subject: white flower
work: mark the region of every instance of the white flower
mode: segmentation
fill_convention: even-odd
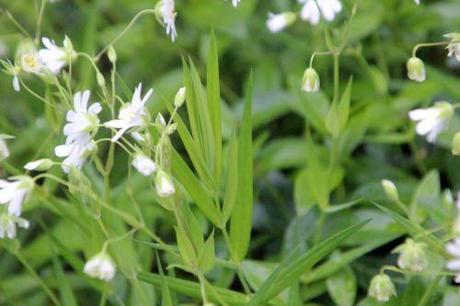
[[[161,169],[157,171],[157,174],[155,180],[155,185],[157,194],[161,197],[167,197],[173,195],[175,192],[175,188],[171,178],[166,172]]]
[[[141,97],[142,85],[143,84],[139,83],[134,92],[131,103],[125,105],[121,108],[117,119],[108,121],[109,122],[104,123],[104,127],[119,129],[119,130],[112,139],[113,142],[117,141],[128,129],[138,127],[142,127],[146,125],[146,121],[147,111],[145,107],[145,102],[149,99],[153,92],[153,89],[150,89],[142,99]]]
[[[302,81],[302,90],[306,92],[316,92],[319,90],[320,86],[320,80],[318,75],[316,71],[312,68],[307,68],[304,73]]]
[[[448,56],[451,57],[455,57],[457,61],[460,61],[460,33],[448,33],[443,36],[451,40],[447,47],[448,51]]]
[[[6,73],[13,76],[12,84],[15,91],[19,92],[20,90],[20,85],[19,78],[18,76],[21,71],[21,67],[14,65],[8,60],[0,60],[0,62],[3,66]]]
[[[275,33],[279,32],[283,30],[294,22],[296,18],[296,14],[295,14],[291,12],[286,12],[278,14],[269,13],[268,18],[266,22],[267,28],[268,28],[270,32]]]
[[[16,236],[17,231],[16,226],[18,226],[26,229],[30,226],[29,221],[25,220],[25,219],[10,215],[6,213],[4,213],[0,215],[0,239],[8,238],[13,240]]]
[[[62,166],[64,172],[68,173],[71,166],[73,166],[80,170],[87,156],[95,147],[95,145],[91,138],[91,134],[96,132],[99,124],[99,120],[97,115],[102,109],[99,103],[95,103],[88,107],[88,102],[90,95],[90,91],[77,92],[74,97],[74,109],[67,112],[66,118],[68,122],[64,127],[63,131],[65,136],[67,136],[65,144],[55,147],[55,153],[57,157],[68,157],[63,161]]]
[[[0,204],[7,205],[8,214],[18,217],[21,213],[23,204],[30,192],[32,191],[34,184],[33,180],[27,176],[17,176],[15,177],[11,177],[9,181],[0,179]]]
[[[392,296],[396,296],[396,291],[393,283],[389,277],[385,274],[378,274],[373,277],[370,284],[368,291],[368,296],[375,298],[378,302],[387,302]]]
[[[241,0],[232,0],[232,3],[234,7],[236,7],[240,1]]]
[[[428,142],[433,143],[435,142],[438,135],[445,127],[452,116],[454,112],[454,110],[451,104],[446,102],[436,102],[434,106],[429,108],[423,109],[416,109],[409,112],[409,118],[412,120],[417,122],[416,129],[417,134],[425,136]]]
[[[49,169],[53,166],[53,161],[49,159],[40,159],[35,161],[29,162],[24,166],[24,169],[31,171],[45,171]]]
[[[307,21],[314,25],[318,24],[322,16],[326,21],[330,21],[334,20],[336,15],[342,10],[342,3],[338,0],[299,0],[300,3],[304,3],[300,13],[300,17],[305,21]]]
[[[137,152],[132,162],[132,166],[136,168],[141,174],[145,176],[149,176],[151,174],[156,171],[156,164],[149,158],[144,154],[141,152]]]
[[[10,153],[7,144],[5,140],[14,138],[15,137],[5,134],[0,134],[0,162],[10,156]]]
[[[112,280],[116,273],[116,269],[114,264],[110,256],[104,252],[101,252],[90,259],[85,265],[83,269],[84,273],[94,278],[97,278],[103,280],[108,281]]]
[[[400,245],[394,249],[393,253],[399,253],[397,261],[398,266],[402,269],[408,270],[414,272],[421,272],[426,268],[428,264],[428,260],[426,255],[426,251],[427,245],[421,242],[416,242],[412,239],[408,238],[405,243]]]
[[[21,56],[20,60],[21,64],[21,68],[26,72],[38,74],[41,71],[43,64],[39,54],[34,50],[31,51],[26,53]]]
[[[447,251],[453,258],[447,262],[447,269],[451,270],[452,272],[456,273],[454,280],[456,283],[460,283],[460,239],[455,239],[451,242],[446,244],[446,249]]]
[[[170,36],[172,41],[174,42],[176,37],[177,37],[177,34],[175,26],[175,19],[177,14],[175,11],[175,5],[174,0],[162,0],[161,7],[161,17],[163,18],[163,22],[166,28],[166,34]]]
[[[62,68],[77,56],[74,50],[70,39],[66,36],[63,42],[63,47],[58,47],[53,40],[48,39],[50,38],[44,37],[42,38],[42,42],[45,47],[44,49],[39,50],[39,55],[43,63],[43,65],[53,73],[58,74]]]

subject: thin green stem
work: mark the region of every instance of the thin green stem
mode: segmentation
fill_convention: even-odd
[[[332,53],[332,51],[318,51],[313,53],[310,59],[309,68],[312,68],[313,64],[313,62],[316,56],[327,55],[331,55]]]
[[[447,45],[452,42],[450,41],[442,41],[442,42],[424,43],[417,44],[413,49],[412,54],[413,57],[416,57],[416,54],[419,48],[426,47],[433,47],[438,46]]]
[[[339,84],[339,59],[340,55],[339,53],[335,53],[333,54],[334,70],[334,94],[333,103],[337,103],[339,98],[339,89],[340,91]]]
[[[40,42],[41,31],[41,27],[43,19],[43,17],[45,6],[47,0],[42,0],[41,3],[40,8],[37,19],[36,31],[35,38],[35,43],[37,46]]]
[[[26,36],[29,37],[31,37],[30,33],[19,23],[9,11],[5,9],[6,10],[3,10],[8,18],[19,30],[21,32]]]

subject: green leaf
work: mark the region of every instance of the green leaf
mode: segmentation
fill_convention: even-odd
[[[204,245],[198,258],[198,266],[201,271],[205,272],[205,273],[209,271],[214,267],[216,259],[215,253],[214,238],[214,233],[213,231],[206,241]]]
[[[357,291],[357,283],[356,278],[353,272],[349,266],[346,266],[345,268],[335,274],[331,276],[326,280],[326,284],[328,289],[329,294],[336,305],[341,306],[353,306],[355,299]]]
[[[319,261],[325,257],[335,249],[341,243],[348,237],[356,232],[370,221],[365,221],[347,228],[320,243],[301,256],[294,256],[297,251],[295,250],[280,263],[278,267],[255,294],[249,305],[250,306],[260,305],[264,302],[269,300],[276,296],[283,290],[288,287],[299,279],[301,275],[310,269]]]
[[[233,135],[228,146],[227,155],[226,159],[227,161],[225,185],[225,189],[223,202],[222,215],[222,220],[221,224],[224,227],[228,221],[231,215],[236,202],[237,195],[238,189],[238,144],[237,139],[235,135]]]
[[[156,286],[160,287],[163,281],[165,281],[170,289],[190,297],[198,299],[201,299],[201,295],[200,284],[191,281],[183,280],[173,277],[166,276],[162,279],[160,275],[154,273],[140,272],[138,274],[138,279]],[[213,286],[210,290],[206,290],[210,301],[216,303],[222,300],[231,305],[246,305],[249,300],[247,296],[238,292]],[[208,283],[206,287],[211,287]]]
[[[194,247],[191,241],[187,235],[182,226],[175,226],[176,238],[179,251],[180,254],[183,259],[189,266],[193,266],[196,261],[197,257],[197,255]]]
[[[214,151],[215,155],[214,172],[214,177],[216,181],[216,186],[220,186],[220,181],[222,165],[222,134],[221,111],[219,72],[218,53],[214,31],[211,31],[208,56],[207,71],[207,94],[209,111],[214,139]]]
[[[352,81],[352,77],[350,77],[346,88],[339,102],[334,101],[329,110],[327,114],[325,119],[327,128],[334,138],[338,137],[343,131],[348,121],[350,105],[350,100]]]
[[[232,249],[232,258],[238,262],[244,259],[248,251],[251,233],[252,223],[253,193],[253,162],[252,139],[252,72],[249,78],[245,100],[245,105],[241,123],[238,147],[238,191],[236,205],[234,206],[231,218],[230,237]]]
[[[53,269],[57,279],[59,288],[60,296],[63,303],[63,305],[70,306],[76,306],[78,305],[75,297],[73,293],[72,288],[67,279],[62,268],[61,262],[60,261],[56,255],[54,255],[52,259],[53,259]]]

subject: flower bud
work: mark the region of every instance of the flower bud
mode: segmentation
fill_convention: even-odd
[[[96,75],[97,78],[97,82],[100,87],[104,87],[105,85],[105,80],[103,75],[99,72],[98,71]]]
[[[180,108],[183,104],[185,102],[186,94],[186,89],[185,87],[181,87],[176,94],[174,102],[174,106],[177,108]]]
[[[414,272],[419,272],[423,271],[426,267],[428,263],[426,253],[426,249],[427,245],[423,243],[417,242],[409,238],[401,245],[394,249],[393,253],[400,253],[397,262],[398,266],[402,269],[408,270]]]
[[[266,24],[270,32],[275,33],[279,32],[283,30],[288,26],[290,25],[296,20],[297,16],[295,13],[289,12],[283,12],[285,13],[275,14],[270,13],[267,21]]]
[[[116,62],[117,60],[117,55],[115,50],[112,45],[110,45],[107,52],[107,55],[109,59],[112,64]]]
[[[386,195],[391,201],[395,202],[399,202],[399,196],[398,191],[395,185],[392,181],[385,179],[381,181],[381,183]]]
[[[415,81],[420,82],[421,82],[425,81],[426,77],[425,67],[423,61],[416,57],[412,57],[408,60],[407,64],[408,78]]]
[[[175,192],[175,188],[172,179],[169,174],[164,171],[165,170],[159,169],[156,175],[155,181],[155,185],[157,194],[161,197],[168,197],[174,194]]]
[[[454,136],[452,140],[452,145],[451,143],[452,149],[452,154],[455,155],[460,155],[460,132],[457,132]]]
[[[320,80],[318,75],[316,71],[312,68],[307,68],[304,73],[302,80],[302,90],[306,92],[316,92],[319,90],[320,86]]]
[[[369,288],[368,292],[368,296],[374,298],[380,302],[385,302],[389,300],[392,296],[396,296],[396,293],[394,285],[389,277],[382,273],[381,274],[375,275],[372,279]]]
[[[7,145],[5,140],[13,138],[13,136],[8,135],[4,134],[0,134],[0,162],[5,159],[9,157],[10,153]]]
[[[155,163],[143,153],[141,152],[137,152],[132,162],[133,167],[135,167],[142,175],[147,176],[148,176],[153,173],[156,169],[157,168]]]
[[[116,273],[116,269],[114,264],[110,256],[104,251],[103,251],[98,254],[92,257],[85,265],[83,269],[84,273],[94,278],[97,278],[103,280],[108,281],[112,280]]]
[[[31,171],[45,171],[49,169],[53,166],[53,161],[49,159],[40,159],[35,161],[29,162],[24,166],[24,169]]]

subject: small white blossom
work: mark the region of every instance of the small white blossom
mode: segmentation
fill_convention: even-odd
[[[320,80],[318,75],[316,71],[312,68],[307,68],[304,73],[302,81],[302,90],[306,92],[316,92],[319,90],[320,86]]]
[[[157,194],[161,197],[168,197],[174,194],[175,192],[175,188],[172,180],[170,176],[166,172],[161,169],[157,172],[155,180],[155,185]]]
[[[13,240],[16,236],[17,230],[17,226],[27,229],[30,225],[28,221],[22,218],[10,215],[6,213],[2,213],[0,216],[0,239],[8,238]]]
[[[99,103],[95,103],[88,107],[88,101],[91,93],[88,90],[82,93],[81,92],[77,92],[74,97],[74,109],[67,112],[66,118],[68,122],[64,127],[63,131],[65,136],[67,136],[65,144],[55,147],[55,153],[57,157],[68,157],[63,161],[62,166],[64,172],[68,173],[71,166],[73,166],[80,170],[87,156],[95,147],[95,145],[91,138],[91,134],[96,132],[99,124],[99,120],[97,115],[102,109]]]
[[[433,143],[435,142],[438,135],[446,126],[449,120],[453,116],[454,110],[451,104],[446,102],[436,102],[434,106],[429,108],[423,109],[416,109],[409,112],[409,118],[412,120],[417,122],[416,129],[417,134],[425,136],[428,142]]]
[[[154,161],[153,161],[144,154],[141,152],[137,152],[132,162],[132,166],[136,168],[142,175],[147,176],[151,175],[152,173],[156,171],[156,165]]]
[[[447,45],[448,52],[448,56],[451,57],[455,57],[457,61],[460,61],[460,33],[449,33],[444,35],[444,36],[452,41]]]
[[[24,169],[31,171],[45,171],[51,168],[54,162],[49,159],[40,159],[35,161],[29,162],[24,166]]]
[[[299,0],[299,2],[304,4],[301,10],[300,15],[301,19],[315,25],[319,23],[322,16],[326,21],[331,21],[335,19],[336,15],[342,10],[342,3],[338,0]]]
[[[0,204],[7,205],[8,214],[18,217],[21,216],[22,206],[27,197],[33,189],[34,183],[30,177],[26,176],[17,176],[15,177],[11,177],[8,181],[0,179]]]
[[[232,0],[232,3],[235,8],[238,4],[239,4],[240,0]]]
[[[177,34],[175,26],[175,19],[177,14],[175,10],[175,5],[174,0],[162,0],[161,3],[161,14],[160,14],[163,19],[163,24],[165,25],[166,29],[166,34],[170,36],[172,41],[174,42],[177,36]]]
[[[63,47],[58,47],[53,40],[48,39],[50,38],[44,37],[42,38],[42,42],[45,47],[44,49],[39,50],[39,55],[43,63],[43,65],[53,73],[58,74],[62,68],[77,56],[74,50],[70,39],[66,36],[63,42]]]
[[[92,257],[89,261],[86,262],[83,270],[85,274],[89,275],[90,277],[97,278],[103,280],[108,281],[112,280],[116,273],[116,269],[114,264],[110,256],[104,252],[102,252]]]
[[[145,107],[145,104],[152,94],[154,89],[150,89],[143,98],[141,98],[142,86],[140,82],[134,93],[131,102],[125,105],[121,108],[117,119],[108,121],[109,122],[104,123],[104,126],[110,128],[119,129],[118,131],[112,139],[113,142],[115,142],[128,130],[132,128],[140,127],[144,127],[146,125],[146,121],[147,111]]]
[[[283,30],[294,22],[296,18],[296,14],[295,14],[291,12],[286,12],[278,14],[269,13],[268,18],[266,22],[267,28],[268,28],[270,32],[275,33],[279,32]]]
[[[20,84],[19,79],[17,75],[14,75],[12,83],[13,87],[13,89],[17,92],[21,91],[20,90]]]
[[[399,253],[397,261],[398,266],[402,269],[407,270],[414,272],[421,272],[426,268],[428,264],[428,260],[426,255],[426,251],[427,245],[423,243],[419,242],[415,242],[414,240],[409,238],[405,242],[394,249],[393,253]]]
[[[43,65],[42,61],[39,55],[39,53],[34,50],[31,51],[26,53],[22,55],[20,59],[21,65],[22,70],[29,73],[33,73],[37,74],[41,72]]]
[[[368,291],[368,296],[374,298],[380,302],[385,302],[389,301],[392,296],[396,296],[396,291],[393,283],[389,277],[385,274],[378,274],[373,277],[370,284]]]

